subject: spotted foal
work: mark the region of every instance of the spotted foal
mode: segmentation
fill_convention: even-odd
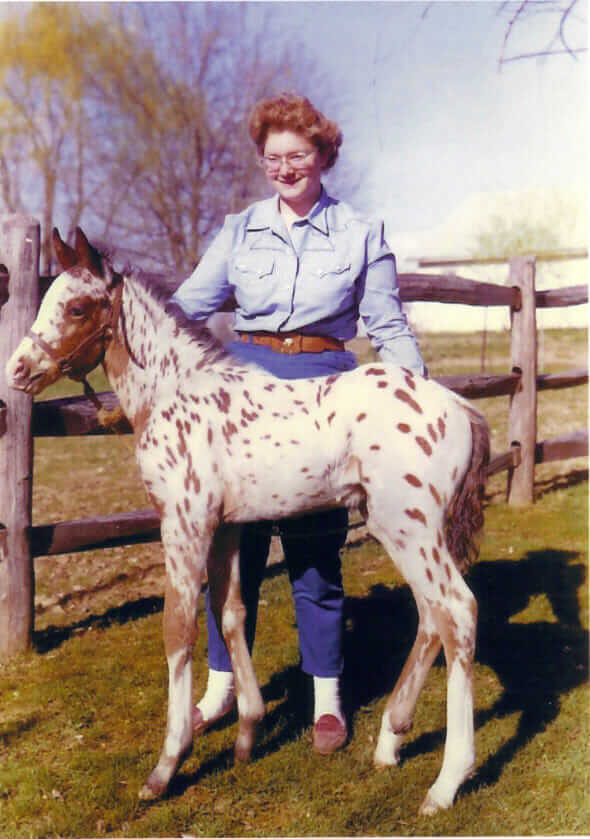
[[[230,653],[235,677],[239,722],[235,756],[247,760],[264,707],[244,637],[244,609],[240,596],[238,556],[240,524],[259,519],[277,519],[335,506],[360,507],[370,532],[383,544],[414,593],[420,619],[416,640],[383,715],[375,756],[376,767],[398,764],[401,744],[412,724],[417,698],[442,644],[448,668],[446,741],[441,771],[421,806],[426,814],[451,805],[458,788],[474,767],[472,678],[477,607],[462,575],[476,553],[475,537],[482,525],[482,491],[489,450],[488,430],[483,415],[447,389],[397,366],[372,363],[340,375],[297,381],[279,380],[230,356],[202,325],[185,323],[165,311],[164,294],[143,278],[118,275],[78,230],[75,249],[64,244],[55,230],[53,239],[64,270],[48,290],[34,324],[7,364],[7,376],[12,386],[35,395],[65,373],[79,379],[101,362],[134,429],[138,466],[150,497],[160,516],[167,575],[164,615],[164,639],[169,672],[168,726],[160,759],[139,794],[146,800],[163,795],[192,743],[192,650],[195,639],[197,603],[205,570],[208,575],[214,610]]]

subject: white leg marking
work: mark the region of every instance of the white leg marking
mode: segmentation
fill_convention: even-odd
[[[378,741],[373,760],[375,768],[379,769],[391,766],[395,766],[399,764],[399,751],[404,740],[404,735],[396,734],[391,727],[389,708],[387,707],[382,717],[380,731]]]

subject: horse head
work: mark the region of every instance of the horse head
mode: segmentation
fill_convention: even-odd
[[[56,253],[63,270],[52,283],[44,297],[36,319],[29,333],[23,339],[7,363],[6,373],[9,385],[32,395],[37,394],[64,375],[80,381],[103,360],[117,317],[122,279],[90,243],[81,229],[77,227],[74,249],[62,240],[56,228],[53,232],[53,240]]]

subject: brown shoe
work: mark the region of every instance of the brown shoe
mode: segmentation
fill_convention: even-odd
[[[234,705],[234,699],[232,698],[229,703],[226,704],[218,714],[211,718],[207,719],[204,718],[200,709],[195,705],[193,709],[193,733],[194,737],[202,736],[214,723],[221,719],[231,711]]]
[[[313,728],[312,743],[314,751],[322,755],[329,755],[341,748],[346,744],[347,738],[347,732],[346,727],[336,716],[329,714],[324,714],[318,719]]]

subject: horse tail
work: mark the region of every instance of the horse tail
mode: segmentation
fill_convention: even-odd
[[[447,547],[459,571],[464,575],[479,556],[479,539],[484,523],[483,505],[485,484],[490,453],[490,441],[488,425],[484,416],[463,399],[459,399],[460,404],[468,414],[471,428],[472,447],[469,465],[448,506],[445,517],[445,536]]]

